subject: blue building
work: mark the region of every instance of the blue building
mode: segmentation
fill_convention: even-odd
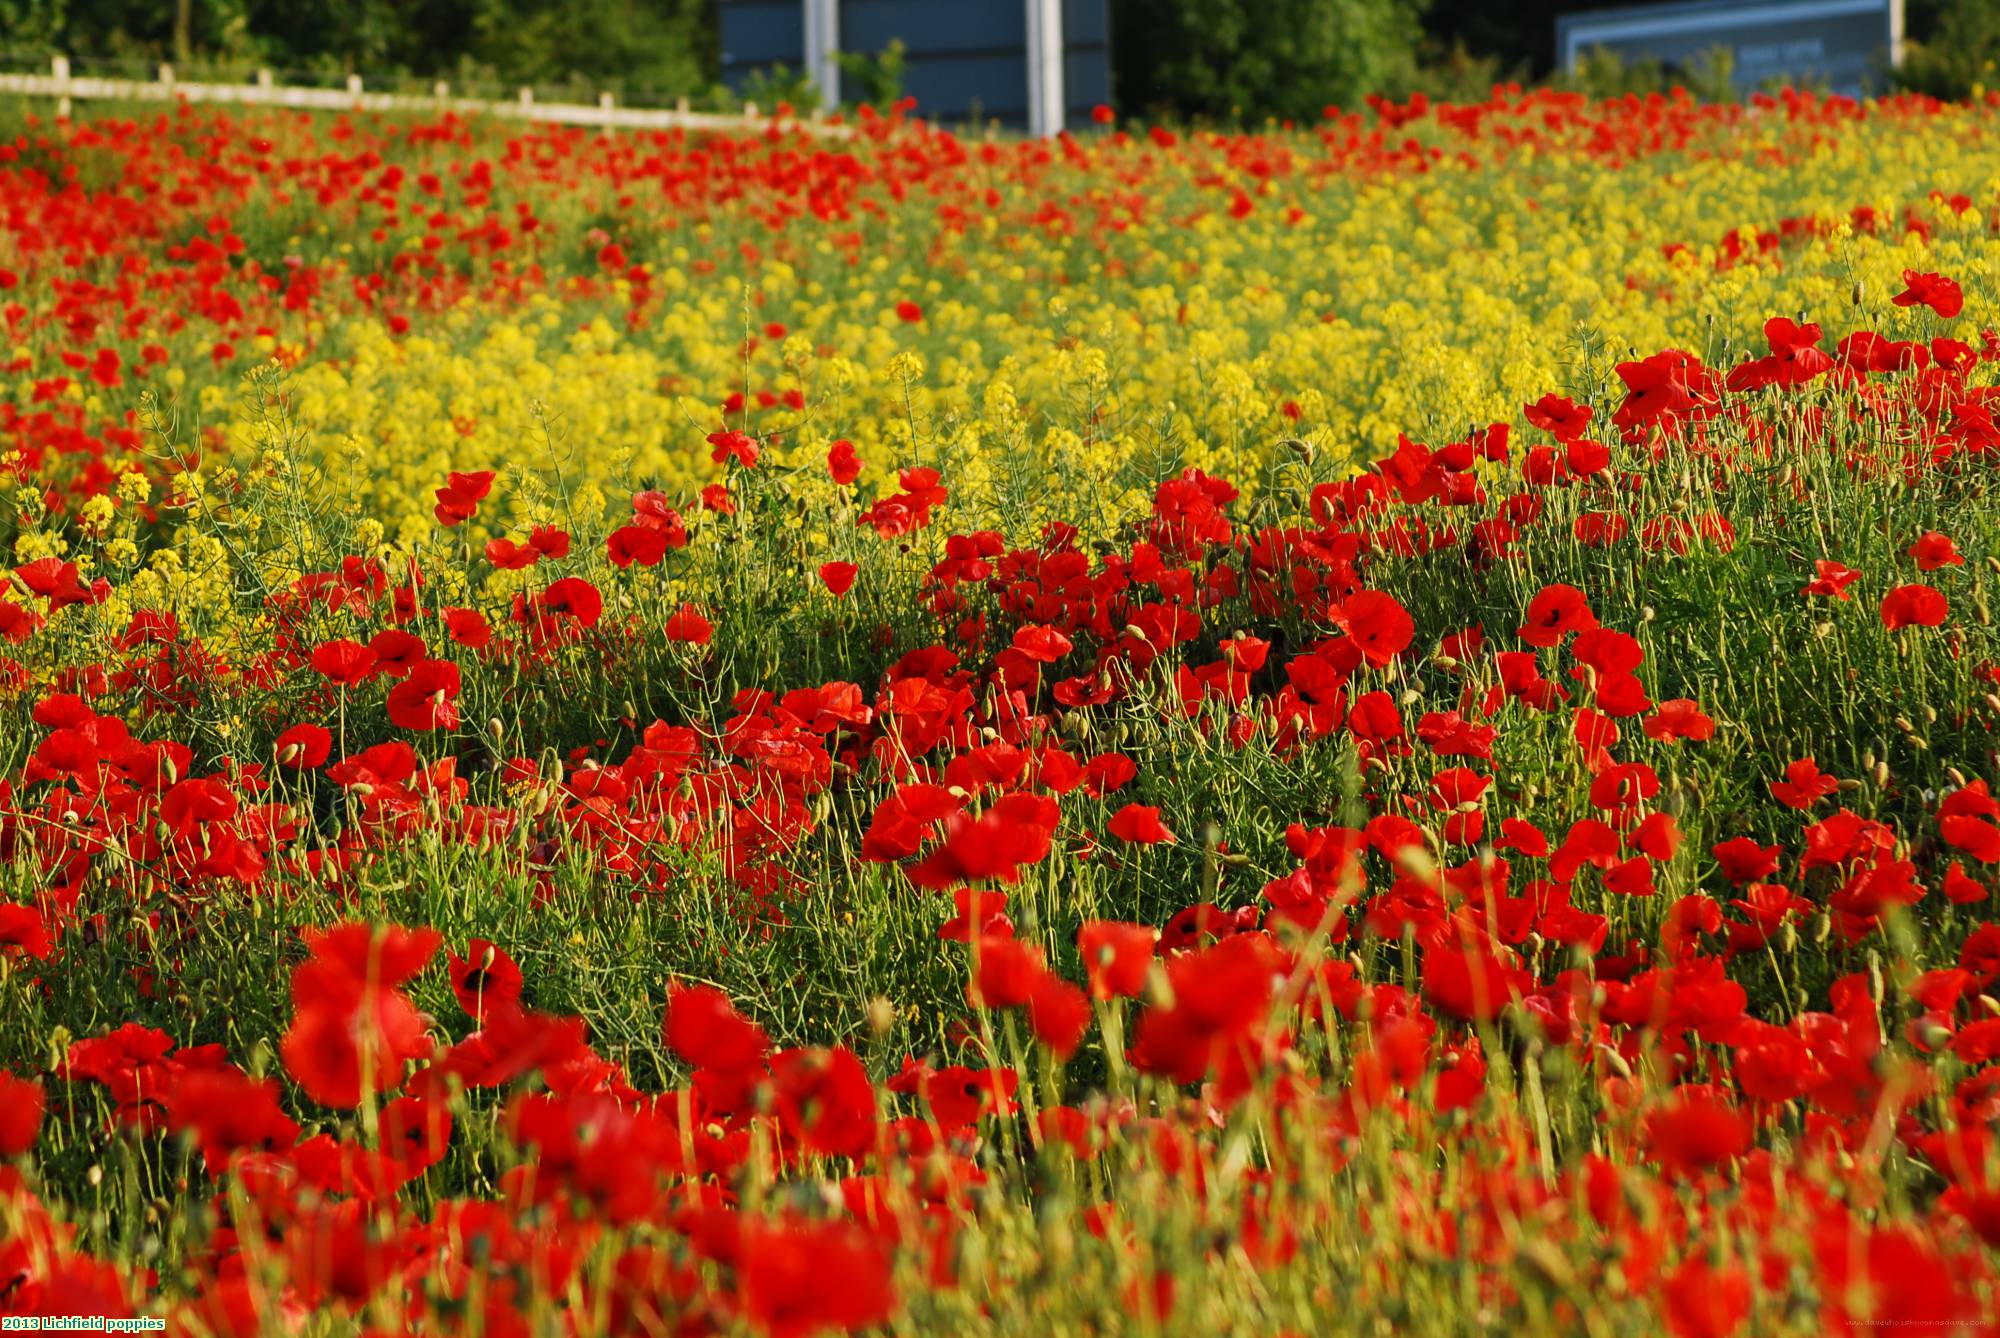
[[[875,56],[899,39],[905,47],[904,92],[915,98],[920,116],[944,124],[996,121],[1043,136],[1088,120],[1091,107],[1110,102],[1110,32],[1108,0],[722,0],[719,7],[722,75],[731,88],[740,88],[753,71],[779,65],[809,74],[828,108],[841,101],[836,51]]]

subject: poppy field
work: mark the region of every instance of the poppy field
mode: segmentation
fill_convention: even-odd
[[[186,1335],[1800,1333],[2000,1330],[2000,629],[1999,104],[1764,95],[1741,107],[1500,88],[1483,104],[1386,103],[1248,134],[1100,122],[1051,142],[983,139],[870,112],[826,138],[787,117],[725,136],[194,109],[0,118],[0,1217],[0,1316],[153,1318]]]

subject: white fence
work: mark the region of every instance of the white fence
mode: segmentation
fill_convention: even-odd
[[[366,91],[359,76],[349,76],[345,89],[279,85],[269,71],[260,71],[252,84],[222,84],[179,81],[171,66],[161,66],[154,81],[72,75],[67,57],[54,57],[49,74],[0,74],[0,95],[55,98],[59,115],[69,115],[73,100],[99,100],[220,103],[338,111],[441,113],[451,112],[574,125],[632,129],[681,129],[724,133],[760,130],[775,122],[747,103],[739,115],[691,111],[685,98],[673,109],[621,107],[607,92],[594,104],[536,102],[531,89],[523,88],[514,102],[453,98],[446,83],[436,83],[431,96]],[[774,123],[817,136],[843,139],[856,133],[851,126],[826,122],[816,110],[810,117]]]

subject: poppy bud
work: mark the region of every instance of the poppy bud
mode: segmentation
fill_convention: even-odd
[[[1948,766],[1945,770],[1946,775],[1953,783],[1955,787],[1964,788],[1968,783],[1963,773],[1954,766]]]
[[[1633,1077],[1633,1072],[1628,1062],[1613,1048],[1604,1044],[1598,1044],[1596,1051],[1606,1065],[1619,1077],[1628,1081]]]
[[[1857,307],[1863,304],[1865,293],[1865,286],[1863,282],[1857,279],[1853,285],[1851,295],[1852,304]]]
[[[896,1010],[894,1004],[885,997],[878,996],[870,1000],[867,1009],[867,1023],[871,1034],[879,1038],[887,1035],[894,1025],[896,1018]]]
[[[1830,916],[1823,912],[1815,918],[1813,928],[1813,940],[1816,945],[1824,945],[1831,933],[1831,921]]]
[[[487,728],[491,737],[497,742],[504,736],[504,726],[500,719],[496,717],[489,720]]]
[[[1914,1027],[1915,1039],[1928,1051],[1937,1051],[1950,1042],[1953,1033],[1933,1019],[1926,1017],[1918,1020]]]
[[[1798,936],[1796,926],[1788,919],[1781,927],[1778,935],[1779,945],[1787,955],[1796,953],[1798,945]]]
[[[1908,718],[1900,715],[1893,718],[1892,722],[1898,729],[1906,734],[1915,733],[1915,726]]]
[[[1988,994],[1983,993],[1976,997],[1980,1007],[1990,1015],[2000,1016],[2000,1001]]]
[[[1529,1270],[1554,1289],[1566,1291],[1575,1283],[1575,1274],[1558,1246],[1544,1237],[1534,1236],[1524,1240],[1517,1251],[1517,1257],[1528,1266]]]

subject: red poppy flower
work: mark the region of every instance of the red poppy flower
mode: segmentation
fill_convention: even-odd
[[[79,604],[86,605],[100,603],[110,596],[109,582],[100,576],[87,587],[81,584],[79,570],[74,562],[67,562],[55,557],[46,557],[15,567],[15,574],[29,591],[48,600],[52,611]]]
[[[501,570],[521,570],[534,565],[544,555],[531,544],[518,544],[512,540],[502,538],[488,541],[483,551],[488,563]]]
[[[775,1220],[745,1216],[738,1258],[738,1305],[742,1314],[768,1338],[807,1338],[827,1331],[852,1332],[873,1328],[887,1321],[896,1307],[889,1252],[883,1242],[856,1223],[843,1221],[817,1222],[793,1216]]]
[[[490,644],[493,635],[491,626],[483,614],[474,609],[462,607],[448,607],[442,611],[448,635],[454,643],[473,650],[478,650]]]
[[[32,906],[15,903],[0,903],[0,957],[23,956],[40,960],[48,957],[52,947],[48,926],[41,912]]]
[[[1714,1088],[1689,1085],[1675,1091],[1646,1119],[1645,1140],[1648,1154],[1669,1177],[1684,1179],[1724,1165],[1748,1152],[1752,1136],[1749,1123],[1722,1094]]]
[[[1053,627],[1030,624],[1019,629],[1012,638],[1012,647],[1030,660],[1046,664],[1055,662],[1070,653],[1074,646],[1069,637]]]
[[[451,472],[446,486],[435,489],[436,504],[433,511],[440,524],[452,528],[476,514],[478,503],[487,496],[496,476],[492,470],[470,473]]]
[[[315,670],[328,679],[343,686],[351,686],[365,680],[375,671],[377,659],[376,652],[348,638],[326,642],[315,648],[311,656],[311,662]]]
[[[876,1145],[877,1111],[875,1092],[859,1059],[845,1047],[790,1049],[774,1055],[770,1063],[772,1093],[780,1125],[813,1152],[823,1156],[859,1158]]]
[[[1005,938],[1014,936],[1014,925],[1005,913],[1007,894],[998,891],[960,888],[953,895],[958,914],[939,927],[938,938],[943,941],[971,944],[975,939],[988,937]]]
[[[387,699],[387,712],[392,723],[401,728],[418,731],[455,728],[460,721],[456,700],[461,688],[461,674],[457,665],[449,661],[428,659],[417,662],[406,677],[391,690]]]
[[[1863,575],[1860,571],[1849,568],[1838,562],[1825,559],[1815,560],[1815,579],[1800,591],[1804,595],[1827,596],[1842,600],[1848,600],[1847,587]]]
[[[33,1148],[38,1138],[45,1102],[44,1090],[39,1080],[20,1078],[4,1070],[0,1070],[0,1159],[24,1156]]]
[[[1091,1013],[1089,1003],[1080,989],[1052,973],[1045,973],[1036,984],[1027,1002],[1028,1022],[1037,1039],[1059,1058],[1066,1061],[1073,1056],[1088,1025]]]
[[[986,935],[975,940],[973,977],[966,990],[967,1003],[977,1008],[1004,1009],[1026,1004],[1046,970],[1041,949],[1009,937]]]
[[[622,526],[607,537],[606,544],[607,557],[617,567],[628,568],[635,564],[644,567],[651,567],[662,561],[668,549],[668,536],[664,530],[635,523]]]
[[[469,1017],[480,1023],[495,1010],[518,1006],[523,984],[522,972],[506,951],[482,937],[469,941],[465,957],[447,953],[452,990],[461,1007]]]
[[[1695,1255],[1666,1279],[1662,1294],[1662,1309],[1671,1338],[1728,1338],[1740,1329],[1749,1316],[1753,1295],[1751,1278],[1742,1266],[1713,1267],[1703,1255]]]
[[[851,562],[830,562],[821,565],[818,570],[819,577],[826,589],[836,597],[844,597],[854,585],[858,572],[858,566]]]
[[[1923,584],[1906,584],[1893,589],[1885,595],[1880,608],[1881,621],[1886,629],[1894,631],[1910,626],[1935,627],[1942,625],[1948,616],[1949,602],[1942,592]]]
[[[1021,865],[1039,862],[1049,854],[1060,810],[1053,797],[1016,792],[1001,798],[975,820],[957,812],[947,819],[943,841],[922,860],[906,869],[906,876],[918,886],[939,888],[986,881],[1016,882]]]
[[[695,1068],[732,1072],[761,1066],[770,1046],[763,1028],[739,1014],[724,993],[713,986],[673,984],[669,989],[662,1036],[671,1049]]]
[[[398,989],[424,967],[439,946],[440,936],[433,930],[355,923],[323,932],[303,931],[312,957],[294,971],[292,980],[293,1020],[279,1047],[287,1069],[314,1102],[348,1109],[359,1105],[365,1091],[387,1092],[400,1084],[402,1065],[431,1054],[428,1020]]]
[[[1947,566],[1964,566],[1964,560],[1951,537],[1936,531],[1927,531],[1905,552],[1916,560],[1919,570],[1928,572]]]
[[[1578,405],[1569,399],[1551,393],[1545,395],[1535,403],[1524,407],[1524,416],[1530,424],[1549,432],[1562,442],[1569,442],[1580,438],[1590,423],[1594,411],[1588,406]]]
[[[1174,833],[1163,824],[1158,808],[1131,803],[1126,805],[1111,817],[1106,826],[1110,834],[1127,843],[1149,845],[1164,843],[1174,843],[1177,839]]]
[[[905,323],[918,323],[924,319],[924,311],[921,305],[913,301],[904,300],[897,303],[895,310],[898,319]]]
[[[862,462],[851,442],[843,439],[833,442],[827,453],[827,466],[829,474],[835,484],[842,487],[850,485],[858,478],[862,468]]]
[[[1547,648],[1558,645],[1567,634],[1596,628],[1599,624],[1591,610],[1584,592],[1575,586],[1557,583],[1545,586],[1529,603],[1524,624],[1518,631],[1522,639],[1532,646]]]
[[[1443,1013],[1462,1021],[1485,1022],[1493,1020],[1515,997],[1526,994],[1533,984],[1528,974],[1500,956],[1480,946],[1462,948],[1444,942],[1425,951],[1422,972],[1424,998]]]
[[[713,635],[713,624],[691,605],[683,605],[665,624],[663,630],[665,638],[669,641],[698,645],[708,645]]]
[[[1790,762],[1786,769],[1786,779],[1781,782],[1770,782],[1770,789],[1773,796],[1788,807],[1802,810],[1810,808],[1820,799],[1834,792],[1838,784],[1837,779],[1820,771],[1814,759],[1809,758]]]
[[[1891,299],[1899,307],[1927,306],[1943,319],[1952,319],[1961,313],[1964,302],[1962,289],[1956,281],[1935,273],[1920,273],[1906,269],[1903,273],[1904,290]]]
[[[745,468],[754,467],[759,457],[760,451],[754,439],[741,430],[723,429],[707,435],[706,441],[711,448],[711,462],[717,464],[732,459]]]
[[[1397,599],[1383,592],[1364,590],[1350,596],[1329,611],[1329,617],[1353,642],[1369,665],[1379,668],[1384,667],[1411,644],[1414,634],[1414,621]]]
[[[1659,703],[1652,714],[1644,721],[1643,728],[1648,737],[1662,741],[1681,739],[1703,741],[1714,737],[1715,725],[1714,720],[1701,711],[1697,703],[1691,699],[1679,698]]]
[[[330,752],[332,741],[331,732],[317,724],[306,722],[291,727],[278,736],[274,744],[275,755],[280,764],[295,769],[314,769],[324,764]]]
[[[1158,932],[1150,926],[1112,921],[1093,920],[1083,923],[1078,934],[1078,948],[1085,967],[1092,995],[1100,1000],[1115,997],[1136,997],[1144,990],[1155,954]]]
[[[588,628],[595,626],[601,615],[603,603],[601,594],[594,585],[580,577],[571,576],[558,579],[532,601],[534,609],[545,618],[558,615],[568,617],[577,627]]]

